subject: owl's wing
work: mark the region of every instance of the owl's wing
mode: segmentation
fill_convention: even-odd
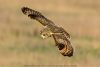
[[[60,53],[64,56],[68,56],[69,57],[73,56],[73,47],[72,47],[70,42],[66,37],[65,35],[61,34],[53,34],[53,37],[55,41],[56,45],[57,46],[58,46]]]
[[[60,27],[64,34],[67,38],[70,38],[70,36],[68,32],[65,31],[67,30],[65,30],[61,27]]]
[[[26,15],[29,15],[27,16],[38,21],[44,26],[51,25],[55,25],[53,22],[46,18],[39,12],[31,9],[27,7],[23,7],[22,9],[21,7],[22,12]]]

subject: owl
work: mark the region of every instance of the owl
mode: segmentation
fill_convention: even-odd
[[[64,56],[68,56],[69,57],[73,56],[73,51],[74,51],[69,39],[70,39],[70,37],[69,33],[66,32],[63,28],[58,26],[54,24],[55,23],[45,17],[39,12],[35,10],[31,9],[27,7],[22,7],[21,9],[23,13],[24,14],[31,18],[32,19],[33,19],[41,23],[44,27],[40,32],[42,38],[44,39],[49,37],[53,37],[54,40],[56,45],[57,46],[60,53]]]

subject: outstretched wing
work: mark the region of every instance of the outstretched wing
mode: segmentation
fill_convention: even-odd
[[[31,9],[27,7],[23,7],[22,10],[22,11],[25,15],[29,15],[27,16],[38,21],[43,25],[45,26],[50,25],[55,25],[53,22],[46,18],[39,12]]]
[[[73,56],[73,47],[72,47],[70,42],[66,37],[64,34],[53,34],[53,37],[55,41],[56,45],[57,46],[58,46],[60,53],[64,56],[68,56],[69,57]]]

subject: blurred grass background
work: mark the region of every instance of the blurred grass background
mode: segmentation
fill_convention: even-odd
[[[100,67],[100,1],[98,0],[55,0],[0,0],[0,67],[23,67],[26,65],[51,65],[75,65],[78,67]],[[39,33],[40,29],[41,31],[42,25],[36,21],[32,20],[26,16],[21,12],[21,8],[24,6],[26,6],[38,11],[42,12],[44,16],[48,17],[50,19],[55,22],[56,25],[61,26],[67,31],[70,33],[71,37],[72,46],[73,46],[75,50],[74,52],[74,56],[70,58],[66,57],[63,57],[58,51],[57,47],[55,47],[55,43],[52,37],[44,40],[40,37]]]

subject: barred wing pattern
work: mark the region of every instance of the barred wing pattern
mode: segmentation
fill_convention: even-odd
[[[70,42],[68,38],[70,38],[70,35],[62,28],[57,26],[50,20],[46,18],[39,12],[31,9],[27,7],[23,7],[22,10],[23,13],[32,19],[39,21],[42,25],[47,27],[51,29],[49,30],[54,34],[51,34],[53,37],[55,41],[56,45],[57,46],[58,46],[60,53],[64,56],[68,56],[69,57],[73,56],[73,47],[72,47]]]
[[[69,57],[73,56],[73,47],[72,47],[70,42],[69,39],[67,39],[65,35],[61,34],[53,34],[53,37],[57,46],[58,46],[60,53],[64,56],[68,56]]]
[[[23,7],[22,10],[22,11],[26,16],[27,14],[29,18],[30,17],[32,19],[34,19],[38,21],[44,26],[49,25],[47,24],[55,25],[53,22],[46,18],[39,12],[31,9],[27,7]]]

